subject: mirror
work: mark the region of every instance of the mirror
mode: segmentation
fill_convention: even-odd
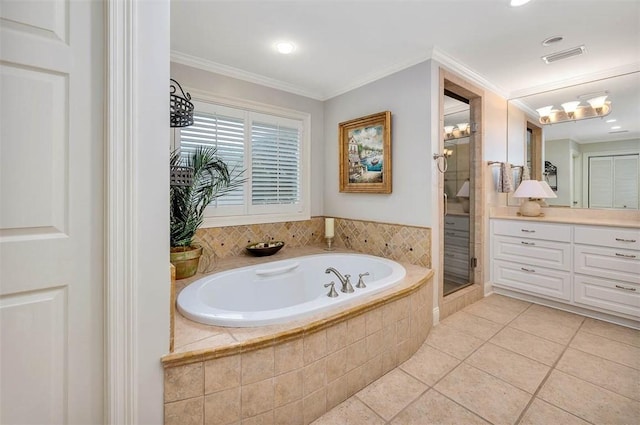
[[[547,181],[558,197],[546,201],[551,206],[578,208],[638,209],[640,193],[640,71],[622,75],[535,94],[509,100],[507,111],[507,159],[513,165],[527,164],[531,169],[531,178]],[[598,116],[596,111],[587,101],[605,95],[609,112],[605,107],[598,111],[604,116]],[[568,117],[561,104],[568,102],[579,102],[578,109]],[[548,119],[542,118],[536,110],[553,105]]]

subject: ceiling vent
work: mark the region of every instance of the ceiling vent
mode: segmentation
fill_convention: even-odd
[[[584,54],[586,50],[584,45],[581,46],[562,51],[554,53],[544,56],[541,58],[544,62],[548,64],[571,57],[580,55]]]

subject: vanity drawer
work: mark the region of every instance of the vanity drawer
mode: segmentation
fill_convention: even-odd
[[[640,250],[640,229],[619,228],[613,227],[575,226],[574,242],[578,244],[584,244],[626,249],[631,249]]]
[[[571,242],[571,226],[559,224],[555,224],[541,223],[524,220],[493,220],[493,233],[496,235],[531,238],[532,239],[541,239],[562,242]]]
[[[493,236],[492,243],[493,257],[498,260],[502,260],[516,262],[525,262],[528,264],[552,268],[567,271],[571,271],[571,244],[563,242],[559,242],[543,240],[534,240],[526,238],[520,238],[504,236]]]
[[[469,216],[464,216],[446,215],[444,218],[444,228],[447,230],[454,230],[469,231],[469,220],[470,220]]]
[[[568,272],[540,267],[498,260],[494,260],[492,267],[492,281],[494,286],[506,288],[542,296],[554,298],[565,301],[570,301],[571,295],[571,274]]]
[[[574,298],[576,303],[603,309],[618,313],[627,314],[636,318],[640,317],[640,285],[625,283],[621,283],[616,281],[589,276],[576,275],[574,279],[575,291]]]
[[[638,284],[640,284],[640,254],[638,251],[585,245],[574,245],[574,256],[575,272],[583,274],[596,276]]]

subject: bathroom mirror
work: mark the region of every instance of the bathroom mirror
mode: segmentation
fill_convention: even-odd
[[[507,159],[513,165],[527,164],[532,170],[532,178],[548,181],[558,197],[546,200],[551,206],[578,208],[638,209],[640,193],[640,71],[535,94],[509,100],[507,111]],[[606,116],[595,116],[591,118],[549,123],[542,123],[537,109],[550,106],[564,114],[562,103],[580,102],[579,108],[591,109],[588,100],[605,95],[611,110]],[[541,136],[536,144],[535,128],[540,128]],[[578,111],[574,117],[579,117],[582,112]],[[514,205],[512,197],[508,204]]]

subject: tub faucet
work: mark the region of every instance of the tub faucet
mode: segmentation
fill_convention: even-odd
[[[331,273],[331,272],[335,273],[335,274],[340,281],[342,285],[341,292],[346,293],[350,293],[354,292],[354,290],[349,280],[350,276],[349,274],[345,274],[343,277],[334,267],[330,267],[325,270],[326,275]]]

